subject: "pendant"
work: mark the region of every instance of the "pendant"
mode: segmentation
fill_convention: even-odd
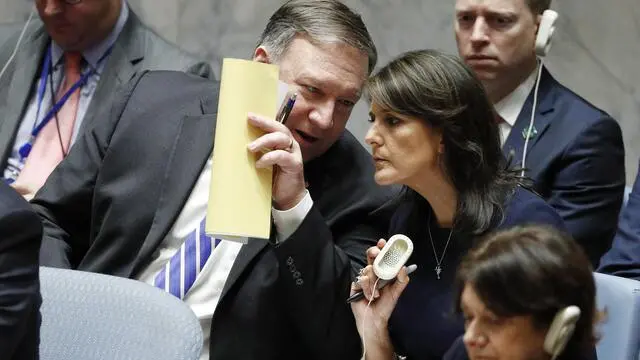
[[[440,279],[440,274],[442,270],[441,266],[439,265],[437,265],[434,269],[436,273],[437,277],[437,279]]]

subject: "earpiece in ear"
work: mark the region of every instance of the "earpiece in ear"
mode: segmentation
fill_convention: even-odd
[[[542,17],[539,25],[535,43],[535,52],[539,57],[543,57],[547,55],[551,45],[551,41],[553,34],[555,30],[555,22],[558,17],[558,13],[552,10],[545,10],[542,15]]]
[[[580,316],[581,310],[576,306],[572,305],[560,310],[555,316],[547,332],[544,342],[544,350],[552,356],[552,360],[556,359],[564,350],[567,344],[571,338],[575,329],[576,324]]]

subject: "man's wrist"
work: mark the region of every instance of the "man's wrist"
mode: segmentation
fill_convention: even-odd
[[[313,202],[308,191],[305,189],[302,199],[299,202],[289,209],[285,210],[279,210],[274,207],[272,210],[272,215],[277,232],[276,237],[276,243],[279,243],[283,241],[293,234],[304,220],[313,205]]]
[[[307,193],[307,192],[306,188],[302,188],[301,190],[296,193],[298,194],[290,199],[278,202],[276,201],[273,202],[273,208],[279,211],[286,211],[291,209],[298,205],[300,203]]]

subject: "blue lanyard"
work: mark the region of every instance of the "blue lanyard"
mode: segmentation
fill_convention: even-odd
[[[19,154],[23,163],[29,155],[36,138],[43,128],[53,119],[73,93],[80,88],[85,85],[89,78],[95,73],[95,69],[92,69],[83,74],[79,80],[71,86],[71,87],[58,101],[54,103],[50,110],[39,124],[37,122],[40,115],[41,108],[45,93],[49,76],[51,76],[52,63],[51,56],[51,45],[49,45],[46,52],[38,86],[37,101],[37,109],[35,123],[29,139],[26,143],[19,148]],[[112,45],[98,61],[97,66],[109,55],[113,47]]]

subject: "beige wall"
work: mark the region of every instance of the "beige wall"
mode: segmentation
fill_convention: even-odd
[[[640,7],[637,0],[556,0],[554,7],[560,14],[555,40],[546,62],[553,74],[572,89],[608,112],[619,121],[623,129],[627,156],[627,179],[635,178],[640,150],[640,72],[637,68],[640,57]],[[254,44],[268,17],[283,1],[273,0],[130,0],[131,5],[143,20],[168,39],[219,64],[218,54],[230,57],[247,57],[252,51]],[[346,2],[361,12],[379,49],[381,63],[387,62],[391,57],[410,49],[430,47],[450,52],[455,52],[452,25],[453,1],[437,0],[347,0]],[[20,0],[0,0],[0,23],[26,19],[31,2]],[[359,104],[348,126],[361,140],[366,130],[366,110],[364,104]]]

